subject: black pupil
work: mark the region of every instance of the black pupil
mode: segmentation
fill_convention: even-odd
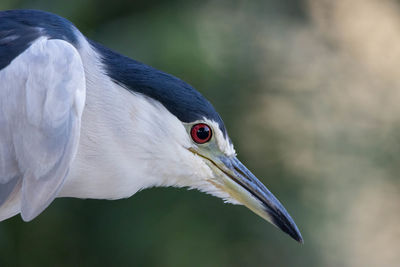
[[[196,134],[199,139],[204,140],[208,138],[210,133],[210,131],[208,127],[202,127],[198,129]]]

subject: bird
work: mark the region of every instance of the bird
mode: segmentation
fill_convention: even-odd
[[[116,199],[127,198],[144,189],[154,187],[182,187],[197,190],[221,198],[227,203],[243,205],[286,233],[297,241],[303,243],[303,238],[293,219],[274,195],[240,162],[223,121],[210,102],[189,84],[178,78],[120,54],[84,36],[72,22],[55,14],[37,10],[0,10],[0,222],[19,214],[25,222],[31,221],[46,209],[56,198],[69,197],[88,199]]]

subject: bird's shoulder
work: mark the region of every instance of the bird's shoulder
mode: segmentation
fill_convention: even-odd
[[[0,70],[9,65],[13,59],[14,59],[22,53],[37,39],[41,37],[46,37],[49,39],[58,39],[66,41],[73,45],[77,44],[77,29],[71,22],[57,15],[46,12],[35,10],[8,10],[4,11],[0,11]]]
[[[4,166],[0,171],[0,209],[4,206],[8,206],[8,202],[13,200],[13,191],[21,194],[22,200],[17,212],[21,212],[24,220],[31,220],[47,207],[61,188],[77,150],[79,139],[81,118],[85,101],[85,95],[86,86],[84,70],[80,55],[74,46],[67,41],[56,39],[39,38],[34,42],[5,68],[0,71],[0,104],[2,111],[0,115],[0,166]],[[15,214],[14,210],[6,214]],[[3,216],[0,210],[0,221]]]

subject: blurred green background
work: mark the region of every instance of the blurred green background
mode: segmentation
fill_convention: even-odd
[[[54,12],[69,19],[87,36],[131,57],[179,77],[193,85],[212,102],[223,118],[240,158],[275,194],[290,212],[303,234],[306,244],[300,245],[243,207],[223,204],[221,200],[198,192],[171,188],[157,188],[143,191],[128,199],[115,201],[67,199],[58,199],[34,221],[25,224],[18,216],[0,223],[0,266],[400,266],[400,183],[398,178],[400,147],[400,1],[390,0],[330,0],[187,1],[79,0],[63,1],[41,0],[0,0],[0,9],[31,8]]]

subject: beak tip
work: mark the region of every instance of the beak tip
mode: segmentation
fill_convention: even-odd
[[[288,234],[288,235],[301,244],[304,244],[304,241],[302,236],[300,232],[294,224],[294,227],[292,228],[280,229],[282,230]]]
[[[283,210],[283,213],[280,211],[274,214],[273,220],[273,224],[276,226],[295,240],[301,244],[305,244],[302,236],[297,226],[294,222],[293,220],[283,207],[280,209]],[[275,215],[280,214],[277,216]]]
[[[288,234],[288,235],[301,244],[304,244],[304,241],[302,236],[300,232],[296,226],[297,225],[293,225],[289,228],[281,228],[281,230],[282,230]]]
[[[212,162],[226,177],[230,178],[229,181],[234,182],[235,185],[247,192],[248,198],[258,201],[256,205],[254,202],[248,201],[240,202],[271,223],[289,235],[295,240],[304,245],[304,241],[295,223],[286,210],[279,201],[236,157],[229,157],[223,156],[218,158],[219,164]],[[239,190],[233,192],[239,192]]]
[[[298,242],[301,244],[304,244],[304,241],[299,231],[297,234],[297,235],[291,237],[293,238]]]

